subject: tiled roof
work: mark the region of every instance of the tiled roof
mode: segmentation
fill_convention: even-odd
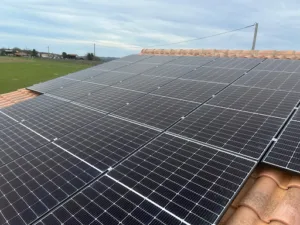
[[[25,89],[20,89],[18,90],[13,92],[2,94],[0,94],[0,109],[14,104],[34,97],[38,95],[38,94],[32,91]]]

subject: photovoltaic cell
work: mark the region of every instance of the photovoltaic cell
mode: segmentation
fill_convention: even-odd
[[[147,76],[143,75],[139,75],[126,80],[119,83],[115,85],[114,86],[132,90],[145,92],[149,92],[153,91],[166,84],[170,82],[174,79],[163,77]]]
[[[230,86],[220,93],[214,98],[209,101],[208,104],[229,108],[268,115],[273,116],[280,117],[284,119],[288,117],[291,112],[300,100],[300,93],[288,92],[284,91],[280,91],[265,89],[244,87],[234,86]]]
[[[213,83],[204,82],[178,79],[156,90],[153,94],[175,98],[190,101],[201,103],[207,100],[213,96],[215,94],[227,86],[225,84]]]
[[[173,60],[167,64],[180,65],[186,65],[201,66],[209,62],[214,60],[216,58],[210,57],[201,57],[184,56],[180,57],[176,58],[178,59]]]
[[[80,103],[93,108],[107,112],[111,112],[120,108],[146,94],[144,93],[143,93],[127,90],[116,88],[110,87],[108,87],[104,89],[96,92],[91,93],[91,95],[81,98],[76,100],[77,103]]]
[[[183,101],[174,99],[170,99],[158,96],[151,95],[147,95],[134,102],[114,112],[113,114],[142,123],[162,129],[166,129],[171,125],[187,114],[198,106],[198,104]]]
[[[0,130],[0,166],[1,166],[14,160],[25,154],[34,150],[48,143],[48,141],[23,126],[17,123],[16,125]]]
[[[133,73],[137,74],[142,73],[152,68],[156,67],[157,64],[149,63],[145,63],[140,62],[132,64],[131,64],[125,67],[119,68],[121,69],[116,69],[116,71],[131,73]]]
[[[52,91],[50,91],[47,93],[58,97],[60,97],[69,100],[74,100],[78,98],[86,96],[98,90],[105,88],[107,86],[102,85],[89,83],[84,82],[80,82],[69,86],[60,88]]]
[[[161,65],[154,68],[150,70],[144,72],[143,74],[148,75],[156,76],[167,77],[176,78],[182,76],[195,69],[196,66],[184,66],[172,65],[168,65],[164,64],[166,65]]]
[[[81,81],[87,79],[101,74],[106,73],[106,71],[98,70],[92,68],[94,67],[90,68],[73,73],[67,75],[62,78],[68,78],[72,79],[81,80]]]
[[[102,74],[99,76],[98,76],[85,80],[86,82],[90,82],[105,85],[111,85],[116,84],[123,80],[125,80],[131,77],[135,77],[137,75],[135,74],[130,73],[116,72],[113,71]]]
[[[124,61],[112,60],[114,61],[112,61],[98,65],[94,67],[93,68],[93,69],[98,70],[102,70],[107,71],[114,70],[119,68],[124,67],[130,64],[130,62]]]
[[[38,225],[58,225],[62,224],[67,225],[84,225],[88,224],[97,225],[107,224],[112,225],[145,225],[143,224],[152,225],[163,225],[167,224],[178,225],[182,223],[175,218],[169,215],[158,207],[126,188],[106,176],[99,179],[67,202],[62,205],[51,214],[43,219]]]
[[[129,122],[110,117],[106,117],[93,122],[55,141],[55,143],[72,153],[103,171],[107,169],[127,156],[156,136],[158,132]]]
[[[211,106],[203,105],[198,109],[168,130],[171,132],[206,143],[237,153],[257,159],[261,157],[267,147],[285,120],[276,118],[234,110]]]
[[[296,113],[293,117],[292,119],[296,121],[299,121],[300,123],[300,113],[299,108]]]
[[[67,134],[104,116],[105,115],[100,113],[75,105],[70,103],[66,103],[66,104],[56,108],[40,114],[35,115],[30,118],[22,123],[40,134],[45,137],[52,140],[56,138],[59,138],[66,134]]]
[[[153,56],[142,60],[142,61],[139,62],[141,63],[149,63],[162,64],[167,63],[174,60],[178,58],[178,56]]]
[[[214,61],[210,63],[205,65],[205,68],[207,65],[207,67],[226,68],[239,69],[243,69],[248,70],[253,68],[259,64],[262,60],[263,59],[257,59],[239,58],[219,58]]]
[[[227,84],[232,82],[244,74],[247,70],[237,69],[216,68],[204,67],[200,67],[202,68],[197,68],[197,69],[190,72],[182,77],[183,79],[187,79],[203,81],[207,81],[223,83]]]
[[[66,104],[66,102],[58,99],[43,95],[36,97],[13,105],[12,106],[1,109],[1,111],[15,119],[19,121],[30,117],[39,113],[42,113],[52,108]]]
[[[17,122],[1,113],[1,110],[0,113],[0,130],[4,129],[5,128],[9,127],[16,124]]]
[[[259,70],[264,70],[273,71],[277,71],[282,72],[280,71],[289,72],[300,72],[300,64],[299,60],[289,60],[271,59],[267,59],[261,63],[261,64],[254,69]]]
[[[281,90],[297,92],[300,92],[300,73],[275,72],[269,71],[265,71],[253,70],[239,79],[233,84],[237,85],[250,86],[262,88],[265,88]]]
[[[300,173],[300,138],[299,134],[300,130],[300,122],[296,121],[290,121],[289,123],[280,136],[278,140],[273,147],[269,150],[267,155],[266,156],[263,161],[270,164],[277,166]]]
[[[73,84],[74,84],[79,81],[68,79],[61,78],[57,78],[52,80],[51,80],[41,83],[36,84],[27,88],[27,89],[42,93],[46,93],[50,91],[51,90],[57,89],[63,87]]]
[[[0,208],[3,218],[4,225],[13,225],[11,224],[22,225],[29,224],[78,190],[97,176],[99,172],[83,162],[50,143],[4,166],[0,167]]]
[[[255,165],[255,162],[222,152],[217,151],[217,150],[190,142],[168,135],[164,134],[148,144],[107,174],[110,176],[146,197],[190,224],[194,224],[209,225],[216,224],[220,216],[239,189]]]

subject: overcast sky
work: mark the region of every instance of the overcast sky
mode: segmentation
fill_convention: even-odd
[[[138,52],[144,47],[176,42],[188,39],[205,36],[253,24],[255,22],[259,22],[259,30],[257,44],[257,49],[270,49],[283,50],[287,49],[300,50],[300,0],[286,0],[282,1],[266,0],[255,1],[247,0],[126,0],[1,0],[0,29],[0,47],[8,47],[35,48],[39,51],[47,51],[47,46],[50,46],[50,52],[60,53],[64,51],[81,55],[93,51],[93,42],[97,44],[96,53],[100,56],[122,56]],[[208,39],[164,47],[168,48],[205,48],[228,49],[251,49],[253,34],[253,27],[245,30]]]

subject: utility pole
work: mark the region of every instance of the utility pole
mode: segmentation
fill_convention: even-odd
[[[48,47],[48,57],[49,55],[49,45]]]
[[[96,56],[95,47],[95,42],[94,45],[94,58]]]
[[[255,50],[257,36],[258,28],[258,23],[255,23],[255,27],[253,41],[252,46],[252,50]]]

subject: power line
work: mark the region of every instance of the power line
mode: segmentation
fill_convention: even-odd
[[[188,42],[204,39],[217,36],[225,34],[230,33],[241,30],[252,27],[256,25],[256,23],[252,25],[251,25],[236,29],[220,33],[212,35],[202,37],[191,39],[186,40],[172,43],[168,43],[159,45],[147,46],[147,48],[151,48],[156,47],[172,45],[177,44]]]

